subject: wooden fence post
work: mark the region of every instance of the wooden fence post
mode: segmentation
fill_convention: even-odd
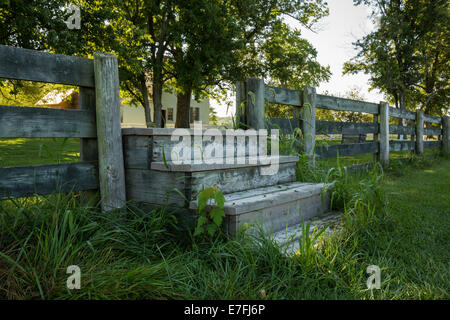
[[[442,118],[442,132],[443,130],[442,137],[442,152],[445,156],[446,155],[450,154],[450,117],[446,116],[445,116],[443,117]]]
[[[239,128],[244,129],[246,129],[241,124],[246,123],[245,102],[243,106],[243,103],[246,99],[245,95],[246,91],[245,86],[246,88],[246,83],[242,81],[240,81],[235,83],[236,89],[236,114],[235,112],[237,124],[236,122],[236,124]]]
[[[422,156],[424,152],[424,144],[423,140],[424,130],[424,113],[421,109],[416,112],[416,146],[415,150],[418,155]]]
[[[378,129],[377,130],[379,133],[379,114],[373,114],[373,123],[377,125]],[[379,137],[378,133],[374,133],[373,136],[373,142],[378,142]],[[373,156],[374,161],[376,161],[378,157],[378,154],[376,153],[374,153]]]
[[[256,130],[261,129],[265,129],[265,117],[264,112],[265,112],[264,89],[264,80],[262,79],[251,78],[247,80],[245,92],[246,91],[245,99],[246,97],[245,123],[247,126]]]
[[[82,162],[87,162],[98,161],[98,145],[97,138],[82,138],[80,142],[80,158]],[[96,105],[95,91],[93,88],[79,87],[79,100],[80,110],[91,110],[95,115]],[[90,190],[81,192],[81,202],[85,205],[90,204],[94,205],[98,200],[96,191]]]
[[[308,155],[309,159],[309,163],[310,167],[314,167],[315,159],[314,155],[315,139],[315,124],[316,102],[316,89],[312,87],[304,87],[302,91],[302,97],[301,120],[302,118],[301,127],[302,133],[304,138],[303,145],[303,151]]]
[[[378,157],[380,162],[384,165],[388,165],[389,163],[389,108],[389,104],[385,102],[380,102],[379,109],[379,116],[380,120],[379,125],[379,150]]]
[[[120,113],[119,80],[117,59],[114,55],[102,53],[94,53],[94,60],[95,81],[96,103],[96,116],[98,143],[99,167],[99,176],[102,210],[109,211],[124,208],[126,199],[124,165],[123,156]]]

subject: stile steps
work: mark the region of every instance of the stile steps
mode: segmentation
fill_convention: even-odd
[[[250,140],[245,141],[246,152],[234,158],[234,163],[228,164],[224,158],[222,163],[206,163],[205,158],[193,163],[179,164],[171,160],[169,155],[175,147],[170,138],[171,129],[123,129],[126,186],[128,199],[152,205],[170,205],[180,207],[194,214],[197,207],[197,195],[202,189],[216,185],[224,195],[226,200],[224,211],[226,215],[224,227],[232,235],[236,235],[240,228],[259,224],[266,232],[274,234],[298,224],[302,221],[329,212],[329,192],[324,192],[325,184],[296,182],[296,164],[299,158],[292,156],[280,156],[278,170],[275,174],[266,174],[271,164],[248,156]]]

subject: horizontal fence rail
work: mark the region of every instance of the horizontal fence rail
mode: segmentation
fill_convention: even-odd
[[[93,138],[97,136],[96,130],[95,111],[54,109],[48,108],[28,107],[0,106],[0,137],[5,138],[54,138],[58,137],[63,138],[69,137],[76,138]]]
[[[321,158],[334,158],[338,156],[351,156],[369,153],[374,153],[378,152],[378,143],[374,142],[368,143],[362,143],[344,144],[336,145],[316,146],[315,153]]]
[[[378,114],[379,112],[378,108],[378,104],[354,100],[328,96],[317,94],[316,107],[330,110],[359,112],[373,114]]]
[[[81,162],[74,163],[16,167],[0,167],[0,200],[42,194],[76,191],[84,191],[89,198],[96,195],[91,190],[100,190],[102,210],[107,211],[123,208],[126,200],[123,155],[120,122],[120,103],[117,58],[110,54],[94,53],[94,60],[0,45],[0,78],[62,84],[79,86],[80,110],[74,110],[33,107],[0,106],[0,138],[81,138],[80,149]]]
[[[68,56],[8,46],[0,46],[0,78],[23,80],[60,84],[72,85],[86,87],[95,87],[94,74],[94,67],[93,60],[84,58]]]
[[[302,91],[288,89],[269,86],[266,85],[264,89],[264,97],[268,103],[277,104],[297,106],[300,107],[302,99]]]
[[[0,200],[29,196],[36,194],[50,194],[54,193],[96,189],[98,188],[98,169],[96,163],[87,163],[79,162],[66,164],[48,165],[23,166],[19,167],[0,167]]]
[[[322,134],[363,134],[378,133],[378,124],[374,123],[339,122],[327,121],[319,120],[315,120],[315,131],[317,135]],[[296,128],[300,128],[303,120],[297,119],[271,118],[269,124],[269,128],[274,129],[280,129],[282,133],[287,134],[292,133],[292,130]]]
[[[389,144],[389,151],[403,151],[414,150],[414,142],[412,141],[390,141]]]
[[[397,108],[389,107],[389,115],[390,117],[401,118],[409,120],[416,120],[416,113],[406,110],[402,110]]]
[[[389,125],[389,133],[392,134],[410,135],[414,135],[415,133],[415,127],[409,126],[411,127],[405,126],[393,125]]]
[[[376,154],[379,161],[386,165],[389,161],[389,151],[413,151],[421,156],[424,149],[435,148],[441,148],[443,153],[450,153],[449,117],[441,117],[426,115],[421,111],[414,112],[391,107],[386,102],[374,103],[316,94],[314,88],[305,87],[301,90],[294,90],[265,85],[262,79],[249,79],[246,83],[242,82],[237,84],[236,101],[239,106],[245,101],[245,112],[238,108],[237,116],[244,114],[243,121],[245,126],[249,126],[255,129],[264,129],[264,122],[269,129],[278,129],[284,134],[292,135],[296,129],[300,129],[304,138],[302,151],[309,156],[309,162],[313,164],[316,155],[320,158],[330,158],[338,156],[350,156],[369,153]],[[318,108],[329,110],[364,113],[373,115],[373,122],[367,123],[326,121],[315,119],[315,111]],[[332,135],[335,134],[352,137],[357,140],[362,135],[373,134],[374,141],[363,143],[345,143],[337,145],[327,145],[315,146],[316,135]],[[264,114],[265,103],[287,105],[293,106],[294,117],[290,119],[275,118],[265,119]],[[395,125],[389,123],[390,118],[406,119],[409,125]],[[412,139],[390,140],[393,134],[404,136],[409,135]],[[437,141],[424,141],[423,135],[438,137]]]

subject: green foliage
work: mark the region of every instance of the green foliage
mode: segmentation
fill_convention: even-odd
[[[315,266],[314,265],[316,255],[321,255],[320,251],[317,248],[319,241],[322,237],[324,233],[329,227],[329,225],[324,227],[319,230],[311,230],[311,223],[302,221],[302,229],[301,238],[298,240],[299,244],[299,248],[296,252],[295,255],[302,265],[303,269],[307,269]]]
[[[399,107],[412,109],[421,108],[430,114],[443,115],[448,111],[450,86],[449,79],[449,28],[450,24],[449,3],[445,0],[382,0],[354,0],[357,5],[363,3],[372,7],[372,17],[377,29],[353,44],[359,52],[353,60],[346,63],[344,67],[344,73],[352,73],[363,72],[369,74],[372,87],[377,88],[389,95],[391,100]]]
[[[304,255],[286,256],[271,237],[263,233],[243,235],[238,241],[216,238],[193,245],[186,237],[179,237],[177,221],[166,207],[150,211],[131,207],[127,212],[102,214],[97,208],[80,206],[73,194],[36,197],[0,202],[0,299],[9,299],[197,299],[449,299],[448,286],[450,279],[448,267],[449,242],[448,237],[449,219],[448,194],[440,191],[448,189],[450,162],[440,158],[425,168],[401,165],[404,175],[392,177],[389,171],[383,185],[389,197],[386,212],[375,210],[370,223],[345,224],[341,231],[323,237],[324,232],[314,240],[314,235],[302,238]],[[66,267],[73,264],[79,265],[82,273],[80,290],[66,290]],[[381,290],[367,291],[366,267],[373,264],[381,266]],[[372,179],[363,175],[349,177],[349,188],[354,188],[359,179]],[[304,224],[304,231],[308,231],[308,225]]]
[[[217,125],[219,120],[217,113],[214,108],[210,106],[209,109],[209,123],[213,125]]]
[[[218,186],[213,186],[205,189],[199,193],[198,198],[198,203],[197,208],[198,216],[197,225],[195,229],[194,236],[201,236],[207,235],[211,238],[213,236],[222,224],[225,214],[223,209],[224,207],[225,199],[221,191],[216,187]]]
[[[320,65],[316,60],[317,56],[317,51],[308,41],[302,38],[299,30],[293,30],[287,25],[281,21],[277,21],[272,28],[271,32],[266,40],[262,42],[260,50],[263,57],[263,68],[265,76],[270,79],[270,84],[292,89],[300,89],[305,86],[318,86],[320,82],[328,80],[331,74],[329,66],[325,67]]]

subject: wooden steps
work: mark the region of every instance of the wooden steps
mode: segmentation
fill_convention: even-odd
[[[259,225],[267,232],[271,233],[276,232],[297,224],[304,220],[308,219],[327,212],[329,208],[329,192],[326,191],[326,185],[322,184],[294,182],[292,183],[282,184],[273,186],[254,189],[225,195],[225,204],[224,209],[226,216],[225,228],[231,234],[236,234],[240,228],[252,225]],[[190,201],[190,208],[194,210],[197,208],[197,200]]]
[[[238,143],[245,145],[245,152],[235,153],[233,158],[227,159],[226,146],[224,142],[224,153],[220,158],[215,155],[203,157],[203,153],[192,152],[192,160],[183,162],[175,161],[169,156],[176,147],[177,141],[172,141],[171,134],[174,129],[128,129],[123,131],[127,192],[127,198],[152,205],[169,205],[181,208],[186,216],[196,215],[198,193],[209,187],[216,186],[224,195],[226,200],[224,228],[234,236],[240,228],[259,224],[270,234],[298,224],[302,221],[327,212],[329,208],[329,192],[324,192],[325,184],[319,184],[296,182],[296,168],[298,156],[285,156],[262,158],[249,155],[251,140],[247,139]],[[201,143],[201,147],[204,151],[213,142],[206,140]],[[194,136],[190,139],[194,146]],[[276,172],[269,172],[274,168]],[[195,131],[190,130],[191,135]],[[238,144],[237,139],[234,148]]]

